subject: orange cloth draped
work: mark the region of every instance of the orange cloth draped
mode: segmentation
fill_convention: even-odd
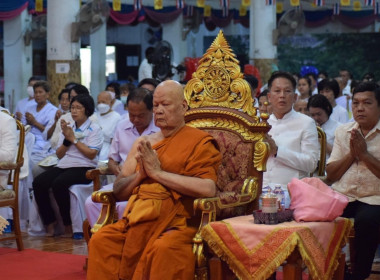
[[[282,223],[275,225],[254,224],[254,219],[251,214],[247,216],[241,216],[217,222],[213,222],[203,227],[201,234],[213,251],[226,262],[234,273],[241,279],[266,279],[274,273],[277,267],[281,265],[294,250],[297,247],[313,279],[332,279],[333,273],[337,267],[342,247],[344,246],[352,225],[350,219],[339,218],[332,222],[310,222],[298,223],[294,221]]]
[[[182,195],[161,185],[148,177],[139,187],[135,188],[124,213],[124,218],[114,224],[106,226],[92,236],[89,245],[89,259],[87,275],[87,279],[194,279],[195,256],[192,251],[192,241],[197,229],[188,224],[193,212],[192,206],[193,198]],[[212,137],[203,131],[185,126],[174,135],[164,139],[153,146],[161,163],[161,168],[165,171],[182,175],[211,179],[216,183],[217,177],[216,172],[221,160],[220,154]]]

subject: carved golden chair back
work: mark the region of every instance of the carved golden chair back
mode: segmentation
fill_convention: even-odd
[[[253,105],[253,100],[250,87],[240,70],[239,61],[236,59],[221,30],[213,43],[200,60],[198,68],[184,89],[186,99],[190,108],[185,115],[186,124],[206,131],[212,135],[218,143],[222,156],[222,163],[218,171],[217,196],[213,198],[202,198],[194,200],[194,209],[196,213],[200,212],[201,221],[199,230],[194,239],[194,252],[197,258],[196,279],[207,279],[207,260],[203,251],[203,241],[200,235],[200,229],[207,223],[232,216],[250,214],[253,210],[258,208],[258,202],[257,198],[261,192],[262,180],[263,173],[266,168],[266,162],[269,155],[269,147],[265,140],[265,136],[271,126],[267,123],[268,115],[262,114],[262,121],[256,114],[256,109]]]

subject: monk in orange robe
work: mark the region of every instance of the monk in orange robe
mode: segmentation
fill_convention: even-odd
[[[192,240],[200,223],[193,216],[192,204],[195,197],[213,197],[216,193],[217,169],[221,161],[221,156],[218,150],[214,139],[205,132],[185,125],[184,116],[187,109],[187,104],[184,98],[182,86],[177,82],[170,80],[161,83],[154,92],[153,105],[155,124],[160,128],[160,132],[148,136],[144,136],[136,141],[123,167],[122,171],[114,183],[114,194],[120,200],[129,200],[123,218],[116,223],[105,227],[92,236],[89,245],[89,257],[87,279],[190,279],[194,279],[195,257],[192,251]]]

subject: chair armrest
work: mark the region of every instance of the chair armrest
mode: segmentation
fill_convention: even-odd
[[[196,244],[202,243],[202,239],[200,235],[200,231],[203,226],[211,222],[215,221],[218,210],[246,205],[250,204],[257,197],[259,185],[258,184],[258,179],[254,177],[249,177],[244,181],[242,189],[242,193],[237,195],[237,200],[232,203],[223,203],[220,198],[221,197],[203,198],[195,199],[193,204],[194,212],[198,211],[202,211],[201,218],[201,222],[198,231],[192,241]]]
[[[91,228],[92,233],[96,233],[99,229],[108,224],[112,224],[116,219],[117,221],[117,216],[115,219],[115,215],[117,215],[116,210],[116,199],[113,193],[113,191],[96,191],[92,193],[92,200],[95,202],[102,203],[102,208],[99,214],[99,217],[97,221],[94,225],[92,229]]]
[[[18,162],[14,162],[4,161],[6,162],[2,161],[0,163],[0,170],[13,170],[19,167],[20,169],[23,164],[23,158]]]
[[[100,175],[113,175],[108,168],[109,167],[103,167],[101,168],[91,169],[86,172],[86,178],[92,180],[93,182],[93,190],[96,191],[100,190],[101,186],[100,179]]]

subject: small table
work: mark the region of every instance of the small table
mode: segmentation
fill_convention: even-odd
[[[332,222],[288,222],[272,225],[254,224],[254,219],[252,215],[236,217],[217,222],[213,222],[203,227],[201,234],[204,239],[217,256],[226,262],[235,275],[241,279],[268,279],[286,259],[289,265],[299,262],[301,257],[313,279],[332,279],[335,271],[338,266],[342,248],[345,244],[352,225],[350,219],[339,218]],[[284,279],[300,278],[294,276],[294,269],[288,269],[284,268]]]

